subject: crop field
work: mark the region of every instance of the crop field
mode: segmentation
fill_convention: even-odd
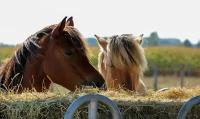
[[[179,66],[177,65],[182,65],[182,64],[186,66],[190,66],[191,70],[199,69],[200,67],[200,61],[199,63],[200,57],[200,48],[189,48],[183,47],[179,46],[181,47],[149,47],[145,48],[145,53],[149,66],[156,64],[160,69],[165,70],[175,67]],[[91,62],[96,68],[98,61],[97,62],[98,57],[98,54],[99,50],[98,46],[93,46],[88,48],[88,54]],[[0,59],[1,61],[9,57],[15,53],[13,52],[17,49],[14,47],[10,47],[8,48],[0,48]]]
[[[160,73],[163,74],[175,74],[173,73],[178,72],[182,69],[189,75],[195,75],[199,76],[200,72],[200,61],[199,63],[200,57],[200,50],[199,48],[195,48],[177,47],[149,47],[145,49],[146,57],[147,59],[149,64],[149,68],[150,68],[154,65],[157,65],[160,70]]]
[[[170,46],[162,46],[164,47],[159,46],[157,47],[148,47],[144,48],[145,50],[145,54],[147,59],[150,64],[156,64],[160,66],[161,67],[166,68],[166,66],[172,66],[178,64],[191,64],[195,68],[196,66],[200,66],[200,62],[198,62],[200,58],[200,49],[198,48],[189,48],[181,46],[176,47]],[[98,52],[99,52],[99,48],[95,46],[94,47],[90,47],[89,50],[93,55],[95,57],[96,57]]]
[[[185,85],[189,87],[198,85],[200,81],[198,80],[200,75],[200,49],[198,48],[175,47],[174,47],[149,47],[145,48],[145,54],[149,65],[148,69],[145,73],[145,75],[144,80],[146,85],[151,88],[152,84],[152,77],[151,77],[153,72],[152,67],[154,65],[158,66],[159,73],[161,74],[158,78],[159,86],[160,88],[169,87],[174,87],[179,86],[179,82],[180,78],[179,75],[180,65],[185,65],[185,68],[184,68],[186,75],[190,73],[190,75],[186,77],[185,78]],[[95,68],[97,68],[98,60],[98,56],[99,50],[98,46],[93,46],[95,47],[89,47],[88,50],[88,54],[90,61]],[[14,53],[14,51],[18,48],[12,47],[8,48],[0,48],[0,62],[2,62],[11,57]]]
[[[3,47],[1,48],[0,49],[0,61],[2,61],[6,59],[6,58],[10,58],[14,53],[14,51],[17,49],[14,47]]]
[[[9,94],[0,93],[0,118],[7,119],[13,119],[17,118],[22,119],[26,118],[30,119],[41,118],[39,119],[49,118],[47,119],[63,118],[65,112],[67,108],[73,100],[80,96],[90,93],[98,93],[106,96],[115,101],[118,105],[123,114],[124,118],[129,119],[135,118],[138,119],[175,119],[180,108],[183,103],[190,98],[194,96],[200,95],[200,78],[198,74],[200,63],[200,49],[187,48],[183,47],[149,47],[145,49],[146,56],[149,63],[149,68],[147,72],[145,72],[144,81],[148,88],[148,92],[146,96],[139,96],[133,92],[127,91],[120,89],[105,91],[100,91],[97,89],[78,89],[74,92],[70,92],[59,85],[53,84],[52,88],[48,91],[43,93],[38,93],[34,91],[25,92],[21,94],[14,94],[13,92],[7,93]],[[183,64],[186,66],[190,66],[190,71],[196,75],[193,75],[184,77],[184,88],[180,88],[180,77],[176,74],[179,70],[178,65]],[[160,71],[160,75],[158,75],[158,89],[168,88],[170,89],[162,92],[153,91],[153,87],[151,65],[157,65]],[[98,47],[90,47],[88,51],[88,55],[91,63],[97,68],[98,58],[98,54],[99,50]],[[13,55],[16,48],[0,48],[0,61],[4,61]],[[87,111],[86,106],[83,106],[75,115],[76,119],[86,119]],[[105,115],[110,115],[107,108],[100,104],[99,118],[104,118],[106,119]],[[200,118],[198,113],[200,108],[198,106],[193,108],[192,113],[193,114],[189,114],[188,118],[196,119]],[[170,71],[174,69],[172,73]],[[189,69],[185,69],[186,71]]]
[[[199,85],[200,83],[200,75],[199,77],[200,71],[200,49],[196,48],[176,47],[146,47],[145,50],[146,57],[148,61],[149,67],[147,71],[145,72],[144,81],[148,88],[153,88],[152,79],[153,81],[151,65],[152,66],[154,64],[158,66],[161,74],[158,78],[158,87],[159,89],[169,87],[179,87],[180,85],[180,78],[178,72],[180,69],[179,64],[184,64],[185,66],[189,66],[191,73],[191,74],[195,74],[197,75],[186,76],[184,79],[184,85],[188,88],[195,87]],[[93,46],[95,47],[89,47],[88,50],[88,54],[90,61],[95,68],[97,68],[98,60],[98,56],[99,50],[98,46]],[[4,61],[12,56],[17,48],[13,47],[9,47],[11,48],[0,48],[0,61]],[[185,70],[187,74],[188,69],[187,68]]]

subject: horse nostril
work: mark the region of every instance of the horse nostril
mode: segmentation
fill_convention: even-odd
[[[105,82],[104,83],[100,88],[100,89],[104,90],[108,90],[107,89]]]
[[[95,82],[96,87],[101,88],[104,86],[105,86],[105,81],[101,75],[96,75],[98,76],[95,76],[93,81]]]
[[[91,86],[99,88],[104,88],[105,86],[105,82],[102,76],[101,75],[97,75],[92,77],[90,79],[84,83],[84,85],[89,86]]]

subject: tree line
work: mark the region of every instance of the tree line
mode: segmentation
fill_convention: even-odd
[[[152,32],[149,37],[144,38],[144,46],[152,46],[167,45],[182,45],[188,47],[195,47],[200,48],[200,39],[196,44],[192,44],[190,40],[189,39],[185,39],[182,43],[180,40],[181,39],[170,38],[166,38],[164,39],[160,38],[157,32]]]

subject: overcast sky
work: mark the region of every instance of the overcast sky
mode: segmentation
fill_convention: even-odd
[[[95,34],[102,36],[108,36],[116,34],[129,33],[136,35],[143,34],[148,37],[152,31],[157,31],[160,37],[165,38],[179,38],[184,41],[187,38],[191,39],[194,44],[200,39],[200,4],[199,0],[97,0],[54,0],[56,1],[50,0],[1,0],[0,5],[0,42],[11,44],[21,43],[30,35],[36,32],[44,27],[48,25],[57,23],[61,21],[64,16],[74,16],[75,27],[86,37],[91,37]]]

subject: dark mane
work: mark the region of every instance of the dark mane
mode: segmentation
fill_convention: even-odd
[[[4,90],[8,90],[6,88],[8,85],[9,87],[15,85],[19,84],[23,76],[23,71],[27,60],[30,55],[35,55],[40,48],[40,47],[37,43],[39,40],[45,36],[48,36],[51,32],[55,26],[56,25],[52,25],[50,26],[45,28],[37,32],[29,37],[24,41],[22,45],[15,53],[9,61],[1,67],[0,72],[0,87],[4,89]],[[13,80],[14,79],[16,80]]]

